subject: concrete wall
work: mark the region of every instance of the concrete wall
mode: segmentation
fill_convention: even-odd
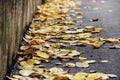
[[[41,3],[42,0],[0,0],[0,80],[4,80],[3,79],[5,76],[6,72],[8,68],[11,64],[13,59],[14,59],[18,49],[20,41],[21,41],[22,35],[24,31],[24,28],[28,25],[32,18],[35,11],[37,5]]]

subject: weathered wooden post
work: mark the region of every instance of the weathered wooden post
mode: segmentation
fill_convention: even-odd
[[[24,29],[29,23],[32,18],[37,5],[41,3],[43,1],[41,0],[0,0],[0,80],[3,80],[5,76],[6,72],[8,68],[11,64],[14,59],[18,49],[19,44],[21,40],[22,34]]]

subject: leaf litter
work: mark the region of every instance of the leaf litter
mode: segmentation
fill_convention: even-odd
[[[114,78],[118,76],[117,75],[111,74],[105,74],[101,72],[94,71],[93,73],[88,73],[79,71],[76,73],[71,73],[68,68],[68,70],[65,70],[57,65],[63,65],[63,67],[72,68],[80,67],[82,68],[86,68],[90,66],[91,63],[91,65],[96,63],[96,60],[89,60],[85,57],[82,57],[80,52],[76,50],[64,49],[61,47],[66,46],[85,46],[90,45],[94,47],[95,48],[99,48],[106,43],[110,43],[114,44],[109,48],[120,48],[117,44],[119,42],[119,38],[105,38],[99,37],[93,38],[94,34],[99,34],[102,30],[102,28],[88,25],[83,28],[81,27],[75,28],[77,27],[72,28],[68,26],[71,25],[76,24],[76,21],[72,18],[71,17],[78,15],[75,19],[80,18],[82,18],[82,12],[77,12],[68,17],[66,16],[69,12],[74,12],[79,9],[77,6],[76,2],[73,0],[51,0],[44,4],[37,7],[37,10],[31,24],[29,29],[25,35],[23,39],[22,45],[20,48],[18,61],[17,61],[19,65],[19,69],[18,74],[16,74],[11,77],[7,77],[12,80],[106,80],[110,78]],[[55,66],[50,68],[46,68],[44,64],[41,63],[49,63],[54,59],[59,59],[63,61],[54,63],[58,66]],[[99,21],[98,18],[93,19],[89,20],[93,22],[95,21]],[[73,63],[65,61],[76,60],[77,60],[77,61]],[[107,60],[102,60],[101,62],[105,63],[109,61]],[[97,6],[94,10],[98,10]],[[65,64],[62,62],[66,62]]]

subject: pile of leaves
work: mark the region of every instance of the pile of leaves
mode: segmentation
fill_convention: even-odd
[[[78,10],[76,2],[72,0],[51,0],[46,3],[37,7],[37,10],[31,24],[29,29],[24,36],[22,44],[20,48],[18,61],[17,61],[19,65],[19,69],[16,74],[12,75],[12,77],[8,77],[9,79],[14,80],[106,80],[110,78],[111,77],[117,77],[116,75],[112,74],[105,74],[97,71],[93,71],[90,73],[81,72],[73,73],[70,72],[69,69],[65,70],[64,69],[57,66],[58,67],[55,66],[47,69],[43,63],[49,63],[54,59],[58,59],[63,61],[55,64],[58,65],[63,65],[64,67],[73,68],[79,67],[84,68],[89,67],[89,63],[90,64],[96,63],[96,60],[88,60],[87,58],[83,57],[79,54],[82,54],[76,50],[66,49],[62,47],[71,46],[80,46],[78,47],[90,45],[94,47],[95,48],[99,48],[104,44],[109,42],[113,45],[109,47],[112,48],[120,48],[117,44],[119,42],[119,38],[112,38],[94,37],[97,35],[102,31],[102,28],[93,26],[86,26],[83,28],[80,26],[76,27],[74,26],[70,26],[76,24],[76,18],[82,18],[82,12],[76,12],[77,17],[75,17],[75,14],[69,14],[69,12],[71,12],[75,10]],[[77,60],[77,62],[73,63],[70,62],[63,64],[62,62],[69,61],[70,60]]]

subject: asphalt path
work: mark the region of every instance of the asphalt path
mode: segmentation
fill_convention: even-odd
[[[84,26],[91,25],[98,27],[102,27],[103,29],[102,33],[101,31],[101,36],[105,38],[120,38],[120,0],[87,0],[75,0],[78,2],[76,3],[82,4],[79,7],[80,9],[76,11],[84,13],[83,14],[83,18],[81,19],[77,19],[78,23],[76,25],[72,25],[78,27],[80,25],[84,27]],[[109,49],[110,43],[108,43],[99,48],[100,49],[95,49],[91,46],[84,47],[80,47],[72,46],[67,48],[71,49],[75,49],[81,52],[81,56],[86,57],[89,59],[92,59],[98,61],[94,64],[90,64],[90,67],[86,68],[69,68],[71,72],[73,72],[75,73],[79,71],[88,72],[91,70],[96,70],[105,73],[115,74],[119,76],[116,78],[112,78],[108,80],[120,80],[120,49]],[[45,63],[46,67],[51,67],[56,66],[55,64],[56,62],[60,62],[60,60],[51,60],[51,63]],[[98,21],[94,22],[91,22],[88,20],[92,18],[98,18]],[[107,60],[110,62],[106,63],[102,63],[100,61],[102,60]],[[77,62],[74,60],[72,60],[68,62]],[[77,12],[75,11],[76,12],[72,12],[69,14],[73,14]],[[67,68],[64,68],[63,65],[58,66],[61,67],[62,67],[65,69]],[[84,22],[78,22],[82,20]],[[62,62],[65,63],[67,62]]]
[[[101,34],[102,37],[107,38],[111,38],[109,37],[115,38],[119,38],[120,36],[120,0],[81,0],[81,5],[82,3],[80,11],[84,12],[83,13],[83,23],[81,23],[82,26],[91,25],[98,27],[102,27],[103,29],[103,30]],[[98,61],[103,60],[107,60],[110,62],[106,63],[99,63],[99,62],[93,65],[92,65],[88,68],[83,69],[84,71],[88,71],[92,69],[94,70],[94,69],[98,71],[100,71],[106,73],[110,73],[118,75],[118,77],[113,79],[112,78],[109,80],[120,80],[120,49],[111,49],[107,48],[112,44],[106,44],[101,47],[102,48],[96,49],[92,49],[90,46],[86,47],[79,47],[78,50],[83,51],[81,52],[86,53],[82,55],[91,59],[94,59]],[[89,22],[89,18],[90,19],[93,18],[98,18],[99,20],[95,22]],[[78,1],[80,0],[76,0]]]
[[[82,27],[92,25],[92,26],[101,27],[103,28],[103,31],[101,33],[101,37],[108,38],[119,38],[120,36],[120,0],[96,0],[96,2],[95,2],[92,0],[76,0],[78,4],[82,4],[78,7],[81,9],[73,11],[72,11],[68,14],[75,14],[77,12],[82,12],[83,14],[83,18],[81,19],[77,19],[78,23],[76,25],[72,25],[78,27],[81,25]],[[120,80],[120,49],[109,49],[110,43],[108,43],[99,48],[100,49],[95,49],[91,46],[83,47],[78,47],[74,46],[68,47],[69,49],[78,50],[80,53],[81,51],[81,56],[86,57],[89,59],[92,59],[98,61],[94,64],[91,64],[90,67],[86,68],[70,68],[70,71],[75,73],[76,72],[81,71],[85,72],[89,72],[91,70],[96,70],[105,73],[118,75],[118,77],[116,78],[111,78],[108,80]],[[55,63],[60,61],[58,60],[51,60],[51,63],[45,64],[47,67],[51,67],[56,66]],[[92,18],[98,18],[99,20],[95,22],[92,22],[88,21]],[[102,63],[100,61],[102,60],[107,60],[110,62],[106,63]],[[77,62],[73,60],[72,60],[68,62]],[[65,63],[67,62],[63,62],[61,63]],[[63,67],[64,68],[62,64],[61,67]],[[80,21],[82,20],[83,22]],[[76,16],[77,18],[77,15]]]

